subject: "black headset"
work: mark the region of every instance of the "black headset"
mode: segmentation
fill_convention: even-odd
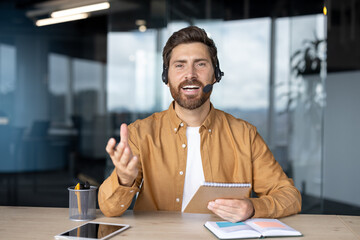
[[[217,58],[216,60],[216,65],[214,71],[216,82],[220,82],[220,81],[222,77],[223,75],[224,77],[224,72],[221,71],[219,64],[219,60]],[[165,66],[165,64],[163,64],[162,80],[167,86],[168,82],[168,67]]]

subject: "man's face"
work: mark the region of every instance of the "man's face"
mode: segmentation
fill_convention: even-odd
[[[214,71],[208,49],[206,45],[202,43],[189,43],[187,44],[180,44],[172,50],[169,66],[168,75],[170,91],[173,98],[181,107],[191,110],[195,109],[199,107],[208,100],[211,93],[204,93],[203,88],[208,84],[215,82]]]

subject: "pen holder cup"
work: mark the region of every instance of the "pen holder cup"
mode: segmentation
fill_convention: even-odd
[[[90,186],[90,189],[87,189],[75,190],[73,186],[68,188],[69,192],[69,216],[70,220],[79,221],[85,221],[92,220],[96,218],[96,203],[97,187],[93,186]]]

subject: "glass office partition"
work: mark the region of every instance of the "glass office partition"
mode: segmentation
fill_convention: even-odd
[[[71,58],[65,55],[58,54],[54,53],[50,53],[48,58],[49,78],[50,109],[50,117],[53,124],[62,125],[71,125],[71,118],[73,111],[73,98],[72,93],[71,70]]]
[[[78,131],[80,131],[79,140],[79,152],[83,158],[96,158],[101,159],[104,155],[104,146],[107,141],[106,130],[106,112],[105,85],[106,75],[105,73],[106,65],[98,61],[74,58],[72,62],[72,70],[74,106],[73,116],[80,119],[80,126],[78,126]]]
[[[289,143],[288,141],[289,137],[289,131],[290,127],[288,107],[291,104],[290,99],[289,81],[290,77],[290,38],[289,40],[290,32],[290,18],[282,18],[276,19],[275,30],[275,40],[274,77],[274,115],[273,130],[275,142],[274,143],[274,151],[277,155],[277,162],[278,160],[289,177],[293,177],[292,168],[293,170],[293,165],[288,155]]]
[[[101,134],[105,127],[105,88],[106,42],[106,24],[101,27],[102,19],[91,19],[41,27],[35,25],[37,16],[29,17],[28,12],[40,7],[46,16],[49,10],[46,5],[34,6],[34,0],[24,4],[17,1],[2,1],[0,5],[0,67],[0,205],[45,206],[67,206],[68,202],[67,187],[79,179],[80,173],[96,183],[96,177],[102,180],[102,176],[96,170],[102,173],[101,167],[105,165],[104,148],[105,143]],[[86,164],[80,165],[81,160],[85,160]],[[92,28],[83,27],[87,25]]]
[[[295,180],[295,184],[302,193],[304,198],[303,211],[305,212],[310,211],[313,207],[319,208],[322,198],[323,176],[322,172],[323,150],[323,112],[325,104],[324,82],[326,75],[326,34],[325,17],[319,14],[306,16],[278,19],[276,23],[277,32],[276,35],[276,76],[275,80],[276,102],[276,131],[277,147],[281,150],[289,168],[289,172]]]
[[[156,103],[156,84],[155,80],[156,60],[156,52],[157,30],[149,30],[143,33],[138,31],[122,32],[110,32],[108,35],[108,61],[107,94],[107,109],[111,112],[131,112],[135,113],[150,112],[154,111]]]
[[[3,171],[10,171],[17,167],[15,159],[16,153],[14,149],[19,133],[22,130],[16,131],[14,128],[14,109],[12,104],[15,98],[16,78],[16,49],[14,45],[0,43],[0,154],[1,158],[0,162],[2,166]],[[9,147],[13,145],[13,150]]]

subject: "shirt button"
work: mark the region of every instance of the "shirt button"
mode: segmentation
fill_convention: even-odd
[[[180,123],[180,126],[183,127],[185,125],[182,123]]]
[[[185,148],[186,146],[186,144],[182,144],[182,148]]]
[[[123,209],[124,205],[123,204],[119,206],[121,206]]]
[[[207,130],[209,131],[210,134],[212,130],[211,129]]]
[[[178,198],[176,198],[176,202],[180,202],[180,199]]]
[[[134,192],[134,190],[130,190],[130,193]]]
[[[183,171],[180,171],[179,174],[182,175],[183,175]]]
[[[177,128],[174,128],[175,133],[177,130]]]

